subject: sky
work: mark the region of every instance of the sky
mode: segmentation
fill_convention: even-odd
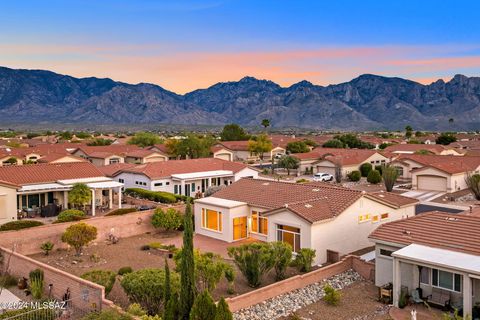
[[[287,86],[303,80],[322,85],[345,82],[365,73],[402,77],[428,84],[440,78],[447,81],[456,74],[480,76],[480,1],[444,0],[339,0],[335,1],[307,0],[155,0],[30,0],[14,1],[0,0],[0,66],[25,69],[43,69],[79,77],[106,77],[129,83],[149,82],[181,94],[210,86],[218,82],[235,81],[247,76],[271,80],[283,86]]]

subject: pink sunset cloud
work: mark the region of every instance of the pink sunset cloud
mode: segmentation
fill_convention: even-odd
[[[352,47],[329,47],[307,50],[284,50],[229,52],[209,52],[179,51],[169,46],[123,46],[111,45],[105,46],[75,45],[71,46],[61,45],[0,45],[0,60],[6,67],[45,69],[78,77],[98,76],[131,83],[151,82],[178,93],[184,93],[200,88],[204,88],[219,82],[237,80],[247,75],[276,82],[285,87],[303,79],[322,85],[347,81],[363,73],[374,73],[382,75],[405,77],[425,83],[434,81],[441,77],[452,76],[463,68],[480,68],[480,56],[447,56],[458,47],[446,46],[392,46],[370,47],[366,46]],[[438,77],[431,76],[438,71]]]

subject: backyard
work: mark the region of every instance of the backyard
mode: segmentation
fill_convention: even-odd
[[[88,271],[100,269],[117,272],[122,267],[130,267],[134,270],[146,268],[163,268],[166,255],[158,250],[142,250],[142,246],[154,243],[166,245],[174,245],[179,249],[182,244],[182,232],[156,232],[120,239],[118,243],[112,245],[110,242],[97,240],[84,249],[80,257],[75,257],[75,250],[55,249],[47,256],[42,253],[34,254],[29,257],[75,275],[80,276]],[[202,252],[211,252],[219,254],[234,268],[236,275],[233,295],[228,292],[228,283],[223,277],[212,294],[215,299],[234,296],[253,290],[228,256],[227,251],[227,246],[238,246],[250,241],[237,242],[233,244],[227,244],[221,241],[199,235],[194,235],[194,246]],[[122,307],[127,307],[129,303],[128,299],[121,286],[118,276],[113,289],[106,297]],[[263,277],[262,286],[275,282],[275,275],[273,270]],[[286,273],[287,278],[300,273],[297,268],[289,267]],[[175,268],[175,262],[171,259],[167,259],[171,268]]]

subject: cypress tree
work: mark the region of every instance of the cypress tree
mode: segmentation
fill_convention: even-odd
[[[165,257],[165,264],[164,268],[165,272],[164,285],[164,319],[167,312],[167,307],[171,299],[171,286],[170,275],[170,271],[167,259]]]
[[[230,310],[228,305],[224,298],[222,297],[218,303],[214,320],[233,320],[233,316],[231,311]]]
[[[191,205],[189,199],[187,201],[184,218],[184,226],[183,241],[182,256],[180,268],[181,285],[180,292],[180,318],[184,320],[188,320],[190,316],[190,312],[194,303],[195,297],[194,261],[193,234],[193,218]]]
[[[166,305],[164,311],[163,320],[176,320],[178,319],[177,314],[177,307],[178,295],[174,294],[175,295],[172,295],[170,299]]]
[[[191,310],[190,316],[189,320],[213,320],[216,315],[216,307],[215,303],[208,290],[205,290],[196,297],[195,301]]]

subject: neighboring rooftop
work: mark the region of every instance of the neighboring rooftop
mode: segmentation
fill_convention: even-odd
[[[417,244],[466,253],[480,256],[480,216],[476,215],[456,214],[452,214],[435,211],[418,215],[413,217],[384,224],[378,227],[375,231],[370,234],[369,238],[378,241],[403,245]]]
[[[419,163],[427,167],[432,167],[451,174],[467,172],[471,171],[475,171],[480,165],[480,156],[459,156],[443,155],[445,156],[437,155],[403,155],[397,160],[403,161],[409,159]],[[417,170],[421,170],[424,168],[419,168]]]
[[[0,167],[0,180],[11,184],[20,185],[36,184],[54,182],[60,180],[66,180],[87,178],[100,177],[106,176],[92,164],[88,162],[70,162],[68,163],[56,163],[16,166],[6,166]]]
[[[169,161],[155,162],[137,165],[129,168],[125,168],[112,175],[117,175],[121,172],[125,172],[142,174],[152,179],[166,178],[176,174],[185,174],[189,173],[213,171],[224,170],[231,171],[235,173],[243,169],[247,168],[247,165],[241,163],[222,160],[214,158],[202,158],[198,159],[181,160]]]
[[[320,147],[312,150],[312,151],[305,153],[297,153],[292,155],[301,160],[319,160],[323,157],[327,160],[335,161],[339,161],[343,165],[352,165],[359,164],[365,161],[377,152],[376,150],[362,149],[352,149],[330,148],[324,148]]]

